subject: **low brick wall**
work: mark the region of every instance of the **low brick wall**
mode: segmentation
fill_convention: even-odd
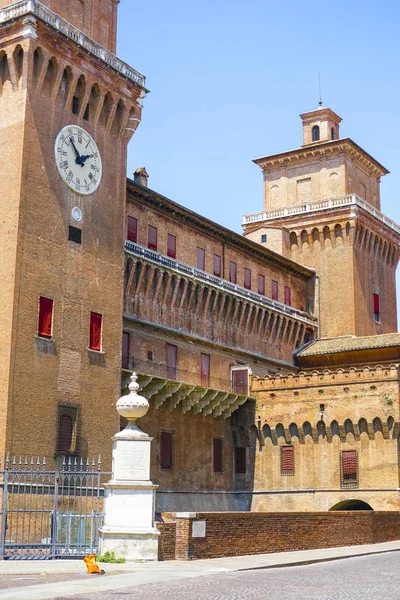
[[[162,515],[166,522],[157,524],[161,532],[160,543],[162,560],[176,559],[185,560],[257,554],[297,550],[301,550],[376,543],[400,539],[400,513],[395,511],[385,512],[363,511],[339,511],[337,512],[305,513],[200,513],[190,516],[180,517],[170,513]]]

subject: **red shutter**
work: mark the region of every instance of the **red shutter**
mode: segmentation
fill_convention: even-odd
[[[232,392],[243,395],[248,395],[248,369],[236,369],[232,371]]]
[[[176,257],[176,236],[169,234],[168,233],[167,252],[167,256],[175,259]]]
[[[251,289],[251,270],[247,268],[244,268],[244,285],[245,289]]]
[[[160,464],[161,468],[166,469],[172,469],[172,432],[160,431]]]
[[[205,249],[198,247],[197,250],[197,268],[203,270],[205,270]]]
[[[229,267],[229,281],[235,284],[237,283],[237,267],[236,263],[231,261]]]
[[[137,242],[137,240],[138,220],[134,217],[128,216],[127,238],[127,239],[133,242]]]
[[[53,300],[44,297],[40,297],[39,306],[38,331],[38,335],[42,337],[51,338],[52,336],[52,324],[53,304]]]
[[[236,447],[235,450],[235,473],[238,474],[245,474],[246,472],[246,447]]]
[[[281,446],[281,475],[294,475],[294,446]]]
[[[148,228],[148,247],[151,249],[157,250],[157,230],[158,229],[153,226],[149,225]]]
[[[177,376],[177,346],[171,344],[167,344],[166,350],[167,356],[167,378],[170,379],[175,380]]]
[[[378,315],[380,314],[380,299],[379,294],[375,293],[373,294],[374,308],[374,313]]]
[[[61,414],[59,421],[58,444],[58,452],[70,452],[72,443],[73,427],[73,420],[71,416],[66,414]]]
[[[129,360],[130,340],[130,336],[129,332],[124,331],[123,334],[122,356],[122,368],[127,369],[129,369]]]
[[[278,282],[274,281],[272,281],[272,299],[274,300],[278,300]]]
[[[90,315],[90,349],[98,351],[101,351],[102,331],[102,315],[97,313],[91,312]]]
[[[209,387],[210,383],[210,355],[201,353],[201,385],[204,387]]]
[[[214,254],[214,266],[213,271],[215,276],[221,277],[221,272],[222,274],[221,267],[221,256],[217,255]]]
[[[287,286],[285,286],[284,291],[284,303],[289,306],[291,306],[291,288]]]
[[[219,438],[213,438],[213,471],[217,473],[223,472],[223,439]]]
[[[258,293],[262,295],[265,295],[265,277],[262,275],[258,275]]]
[[[351,480],[352,481],[356,481],[357,479],[358,464],[357,455],[357,450],[349,450],[347,451],[342,451],[342,470],[343,480],[347,481]]]

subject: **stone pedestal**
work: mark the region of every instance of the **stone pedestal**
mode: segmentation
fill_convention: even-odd
[[[138,387],[136,374],[133,374],[131,383],[129,387],[131,392],[128,396],[124,396],[117,402],[117,409],[119,413],[129,419],[127,427],[113,438],[113,477],[105,486],[105,515],[104,524],[100,531],[100,553],[112,551],[119,557],[123,557],[129,560],[158,560],[158,539],[159,533],[154,527],[155,493],[157,486],[150,481],[150,451],[152,438],[140,430],[135,423],[137,416],[143,416],[148,410],[147,400],[137,394]]]

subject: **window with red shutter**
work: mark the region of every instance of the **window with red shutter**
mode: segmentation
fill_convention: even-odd
[[[216,473],[223,473],[223,438],[213,438],[213,471]]]
[[[244,288],[247,289],[251,289],[251,270],[247,268],[244,268]]]
[[[167,250],[167,256],[175,259],[176,257],[176,236],[169,234],[168,233]]]
[[[167,378],[174,380],[177,378],[177,345],[168,344],[166,345],[167,367]]]
[[[122,355],[122,368],[127,369],[129,369],[129,361],[130,339],[130,333],[124,331],[123,334]]]
[[[160,431],[160,467],[163,469],[171,469],[173,464],[172,441],[172,432],[166,431]]]
[[[294,446],[281,446],[281,475],[294,475]]]
[[[284,303],[289,306],[291,306],[291,288],[287,286],[285,286],[284,289]]]
[[[214,254],[213,261],[213,272],[215,276],[221,277],[222,273],[221,264],[221,256],[217,255]]]
[[[236,447],[235,450],[235,473],[238,474],[245,474],[246,472],[246,447]]]
[[[232,392],[243,395],[248,395],[248,369],[233,369],[232,372]]]
[[[230,261],[229,268],[229,281],[232,283],[236,284],[237,282],[237,266],[235,262]]]
[[[356,450],[341,451],[341,487],[358,487],[358,458]]]
[[[97,351],[101,351],[102,341],[102,315],[98,313],[90,312],[90,339],[89,348]]]
[[[278,282],[272,280],[272,299],[274,300],[278,300]]]
[[[259,274],[258,277],[258,293],[262,295],[265,295],[265,278],[264,276]]]
[[[197,250],[197,268],[204,271],[205,269],[205,249],[198,247]]]
[[[380,320],[380,298],[379,294],[375,293],[373,294],[374,314],[374,320],[379,322]]]
[[[210,355],[202,353],[201,354],[201,385],[204,387],[209,387],[210,383]]]
[[[52,338],[52,329],[53,307],[53,300],[48,298],[40,297],[39,304],[38,329],[38,335],[42,337],[48,338]]]
[[[128,216],[127,231],[127,238],[128,240],[133,242],[137,242],[138,221],[135,217]]]
[[[155,250],[157,250],[157,228],[153,226],[149,225],[148,228],[148,248]]]

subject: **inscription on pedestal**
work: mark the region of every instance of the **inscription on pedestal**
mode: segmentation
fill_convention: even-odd
[[[150,454],[150,446],[149,442],[136,442],[131,441],[127,442],[119,442],[114,461],[114,476],[116,480],[133,481],[145,481],[149,480]]]

